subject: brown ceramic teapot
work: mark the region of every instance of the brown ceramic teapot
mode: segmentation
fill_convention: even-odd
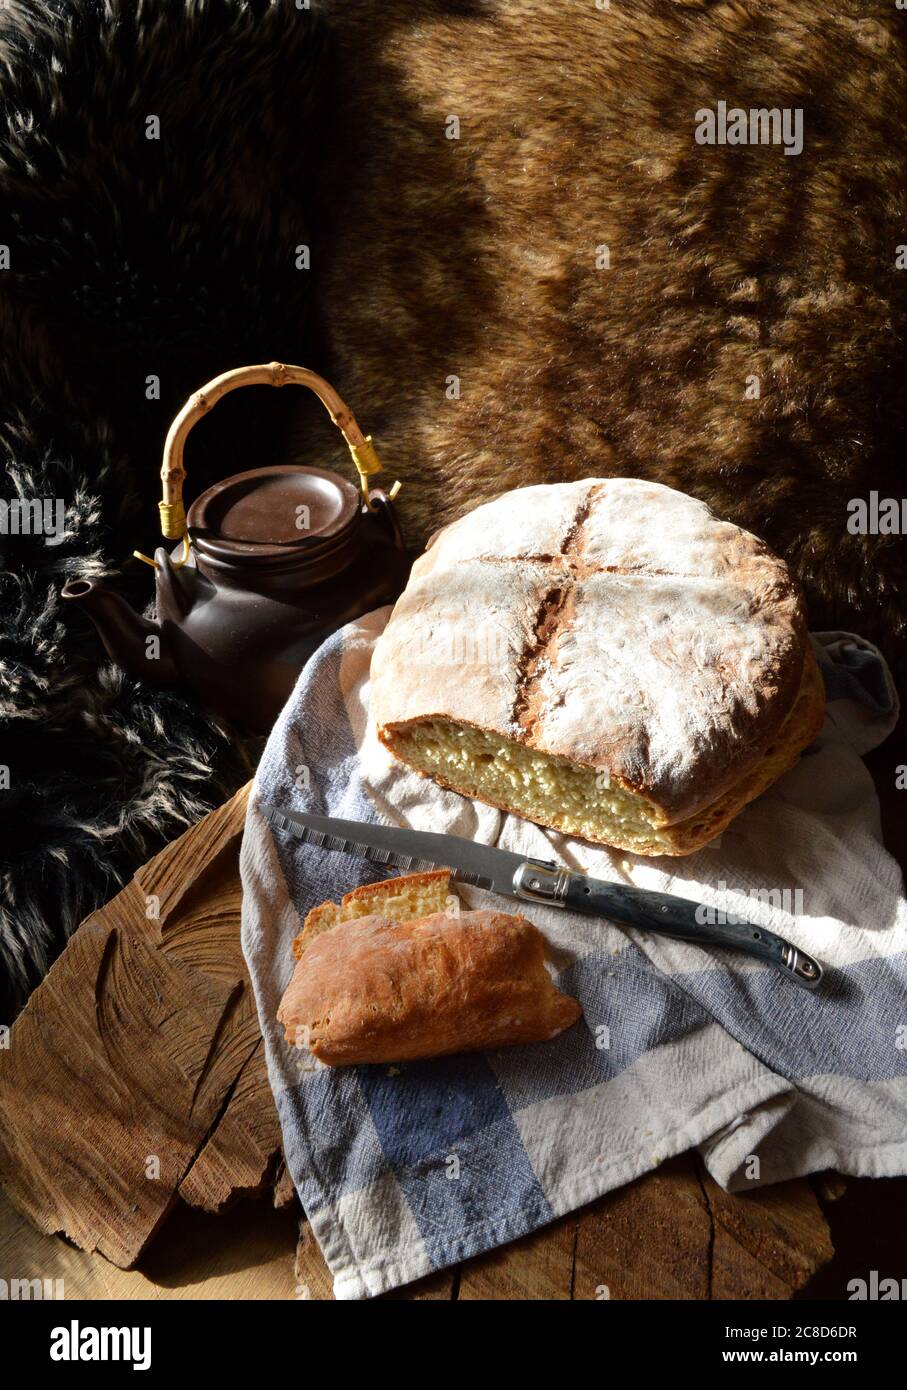
[[[381,466],[370,437],[363,436],[351,412],[326,380],[305,368],[274,363],[235,369],[214,379],[188,401],[171,426],[163,452],[161,522],[164,537],[181,542],[172,555],[160,547],[152,560],[138,556],[156,568],[156,623],[140,617],[115,591],[93,580],[72,580],[61,591],[67,600],[84,604],[111,658],[129,672],[157,684],[187,683],[208,706],[248,730],[267,732],[285,702],[304,663],[324,637],[352,619],[395,599],[405,584],[408,565],[393,502],[399,483],[387,493],[369,488],[369,479]],[[192,425],[226,393],[243,384],[307,385],[319,396],[347,443],[360,478],[360,489],[326,469],[288,465],[258,468],[232,476],[208,489],[183,513],[183,447]]]

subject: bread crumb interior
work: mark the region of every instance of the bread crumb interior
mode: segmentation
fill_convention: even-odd
[[[529,820],[597,842],[618,843],[631,850],[638,845],[648,853],[671,850],[671,838],[661,834],[655,821],[656,809],[647,799],[619,786],[606,785],[602,774],[555,755],[546,754],[479,729],[451,721],[435,719],[388,731],[391,749],[416,768],[464,793],[499,805]]]

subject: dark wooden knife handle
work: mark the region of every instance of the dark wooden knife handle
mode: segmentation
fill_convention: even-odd
[[[599,880],[541,861],[528,861],[516,873],[513,886],[517,896],[620,922],[661,935],[694,942],[701,945],[718,945],[740,950],[779,969],[804,987],[814,989],[820,982],[824,971],[818,962],[763,926],[748,922],[724,922],[714,920],[717,911],[683,898]]]

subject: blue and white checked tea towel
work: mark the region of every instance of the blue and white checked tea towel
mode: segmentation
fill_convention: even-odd
[[[861,755],[882,741],[897,720],[897,700],[888,670],[874,647],[845,633],[815,637],[829,696],[823,735],[795,768],[739,816],[717,843],[687,858],[646,860],[572,840],[443,790],[390,759],[368,723],[368,676],[372,648],[390,613],[386,608],[342,629],[312,657],[268,742],[251,798],[242,852],[244,952],[252,977],[290,1173],[334,1278],[337,1298],[368,1297],[522,1235],[696,1145],[714,1177],[729,1189],[773,1182],[825,1168],[866,1176],[907,1173],[907,914],[900,871],[881,845],[877,799]],[[675,893],[761,920],[830,966],[822,992],[810,994],[770,969],[737,956],[622,929],[608,922],[523,905],[551,942],[560,988],[581,1000],[585,1019],[549,1043],[395,1066],[326,1069],[285,1043],[274,1014],[294,968],[290,944],[311,906],[385,874],[363,861],[314,849],[271,829],[259,810],[259,799],[296,809],[455,833],[584,869],[597,877]],[[480,890],[462,890],[468,905],[519,909]]]

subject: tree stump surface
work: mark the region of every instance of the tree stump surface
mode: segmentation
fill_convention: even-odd
[[[96,1251],[121,1268],[132,1266],[177,1199],[216,1212],[237,1192],[261,1190],[280,1150],[279,1128],[264,1067],[263,1046],[239,940],[238,852],[247,798],[246,787],[148,863],[109,904],[84,921],[12,1027],[8,1050],[0,1054],[0,1180],[8,1196],[43,1232],[64,1234],[83,1250]]]
[[[280,1137],[252,995],[240,948],[240,890],[238,858],[248,787],[146,863],[126,889],[83,923],[11,1029],[10,1044],[0,1060],[0,1276],[47,1278],[62,1269],[70,1296],[114,1298],[332,1298],[332,1280],[298,1205],[280,1155]],[[523,1239],[387,1296],[408,1299],[790,1299],[834,1256],[826,1217],[809,1182],[796,1181],[734,1197],[717,1188],[692,1153],[673,1159],[639,1180]],[[254,1206],[237,1196],[270,1197]]]

